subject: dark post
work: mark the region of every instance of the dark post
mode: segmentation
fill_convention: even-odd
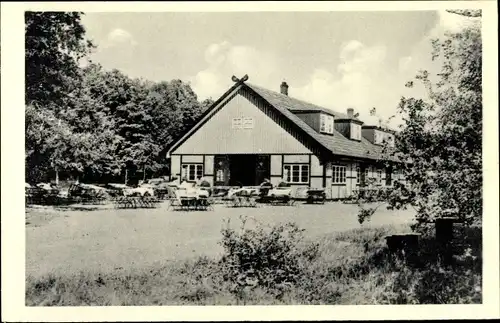
[[[455,221],[455,218],[445,217],[447,218],[440,218],[436,219],[435,225],[436,233],[436,239],[440,242],[445,243],[445,244],[449,242],[453,239],[453,225]]]
[[[458,218],[452,217],[443,217],[441,218],[437,218],[435,222],[436,240],[438,244],[438,248],[442,257],[444,262],[450,263],[452,259],[452,252],[451,243],[453,239],[453,223],[457,222]]]

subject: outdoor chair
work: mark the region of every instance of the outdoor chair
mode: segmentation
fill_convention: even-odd
[[[209,210],[213,210],[213,207],[210,198],[205,196],[199,196],[198,192],[190,191],[184,188],[178,188],[175,192],[176,198],[171,201],[169,208],[176,210],[205,210],[203,211]]]
[[[195,201],[197,202],[196,205],[199,210],[203,210],[205,211],[210,210],[214,210],[210,198],[200,197]]]
[[[58,205],[64,203],[63,199],[59,195],[59,189],[46,189],[39,187],[32,187],[25,190],[26,202],[29,206],[30,204],[43,205]]]
[[[257,205],[257,203],[255,197],[251,196],[247,196],[242,195],[238,196],[234,196],[230,205],[233,207],[256,207]]]
[[[321,188],[309,188],[307,192],[307,200],[306,200],[308,204],[313,204],[317,202],[321,204],[325,204],[326,197],[325,190]]]
[[[343,199],[342,203],[347,204],[353,204],[357,203],[358,197],[357,199],[357,194],[353,192],[353,193],[348,196],[347,197]]]
[[[269,203],[272,205],[286,205],[291,206],[295,205],[295,199],[292,195],[292,188],[284,186],[280,187],[276,187],[275,189],[270,189],[267,196],[262,196],[259,200],[264,203]]]
[[[137,197],[125,196],[116,197],[113,201],[115,208],[120,208],[118,209],[127,208],[154,208],[158,207],[158,203],[159,201],[154,197]]]
[[[248,188],[242,188],[232,192],[231,196],[230,194],[229,206],[236,207],[255,207],[257,206],[256,197],[258,196],[258,192],[257,189],[250,187],[246,187]]]

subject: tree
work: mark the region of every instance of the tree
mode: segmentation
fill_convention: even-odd
[[[164,171],[165,151],[169,144],[193,125],[201,114],[213,101],[209,100],[200,103],[189,85],[179,80],[156,83],[138,79],[132,79],[117,70],[105,71],[99,64],[91,64],[84,68],[79,67],[79,60],[87,55],[95,46],[85,38],[85,30],[80,21],[82,14],[77,12],[27,12],[25,16],[26,48],[26,171],[28,181],[47,179],[45,175],[50,171],[71,173],[85,179],[98,180],[112,176],[121,176],[123,171],[143,170],[152,173]]]
[[[78,78],[78,61],[89,53],[93,46],[92,42],[85,38],[85,30],[81,23],[81,12],[25,12],[25,68],[26,90],[25,96],[26,104],[54,108],[61,107],[73,79]]]
[[[427,90],[429,99],[402,98],[398,107],[404,121],[397,138],[397,151],[392,154],[402,162],[401,167],[406,181],[405,185],[398,183],[392,191],[389,200],[389,207],[403,208],[411,205],[417,210],[417,221],[416,228],[439,217],[448,216],[455,216],[468,223],[480,222],[482,214],[482,43],[479,23],[475,23],[459,32],[447,32],[444,38],[433,40],[433,59],[439,58],[443,63],[437,82],[431,81],[429,72],[421,71],[416,77],[416,81],[422,82]],[[460,13],[473,18],[477,12]],[[415,82],[411,81],[406,85],[411,88]]]
[[[26,121],[25,132],[26,141],[25,145],[26,171],[27,179],[34,182],[46,179],[46,174],[51,170],[57,169],[59,167],[66,167],[62,163],[62,158],[68,150],[67,148],[72,140],[72,133],[68,125],[64,122],[56,117],[52,110],[37,109],[32,106],[26,106],[26,112],[25,117]]]
[[[85,39],[85,30],[80,22],[81,13],[49,12],[25,12],[25,66],[26,136],[26,155],[27,181],[36,181],[42,179],[49,169],[59,170],[67,167],[67,154],[71,149],[71,145],[74,138],[71,126],[64,120],[64,112],[71,99],[68,95],[74,88],[78,88],[79,73],[78,60],[88,53],[93,46],[90,41]]]
[[[179,80],[173,80],[169,82],[159,82],[150,86],[147,98],[142,103],[143,109],[148,111],[153,121],[153,124],[150,130],[157,146],[156,155],[149,160],[150,171],[158,171],[164,168],[165,154],[168,147],[174,141],[182,134],[192,127],[202,113],[212,104],[212,100],[206,100],[200,103],[197,99],[196,95],[188,84]]]

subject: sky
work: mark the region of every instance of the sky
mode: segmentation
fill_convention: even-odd
[[[248,75],[248,82],[278,91],[281,82],[286,81],[289,86],[289,95],[340,112],[352,106],[366,124],[377,124],[379,119],[386,120],[395,113],[401,96],[422,96],[422,88],[408,89],[404,86],[421,68],[437,74],[440,66],[431,60],[431,39],[440,36],[447,30],[461,29],[465,22],[462,17],[442,11],[406,11],[380,12],[295,12],[157,13],[88,13],[81,19],[89,37],[98,46],[91,57],[92,61],[101,64],[107,69],[117,68],[131,77],[140,77],[154,81],[167,81],[179,79],[190,83],[200,100],[210,97],[215,100],[233,84],[230,77]],[[395,126],[402,121],[397,116],[386,126]],[[377,116],[369,116],[369,109],[376,107]]]

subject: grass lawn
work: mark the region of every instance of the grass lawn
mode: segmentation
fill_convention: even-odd
[[[370,221],[361,226],[357,221],[357,206],[332,202],[324,205],[270,206],[265,205],[257,208],[232,208],[216,204],[214,211],[170,211],[165,206],[155,209],[119,210],[102,208],[95,210],[56,210],[52,208],[28,208],[26,214],[26,274],[33,277],[38,277],[48,274],[75,274],[82,271],[89,273],[152,268],[174,262],[197,258],[199,256],[216,257],[222,250],[219,244],[224,219],[232,219],[231,227],[240,226],[239,215],[245,215],[254,218],[256,222],[271,224],[294,222],[301,228],[305,229],[305,237],[312,240],[317,240],[336,232],[359,228],[379,227],[385,225],[399,226],[410,222],[413,216],[411,211],[389,211],[381,206]]]

